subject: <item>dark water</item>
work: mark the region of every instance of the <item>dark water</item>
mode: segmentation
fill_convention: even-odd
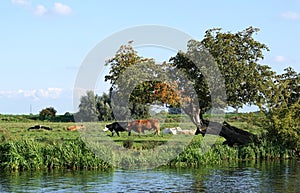
[[[0,192],[281,192],[300,192],[300,161],[270,161],[268,162],[240,162],[235,164],[212,167],[204,167],[197,169],[172,169],[168,168],[148,170],[130,170],[98,171],[56,171],[5,173],[0,173]]]

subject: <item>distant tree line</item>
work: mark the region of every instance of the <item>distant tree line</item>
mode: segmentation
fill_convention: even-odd
[[[134,103],[130,103],[128,108],[116,106],[113,106],[111,98],[108,94],[104,93],[102,95],[98,95],[91,91],[87,91],[86,95],[81,97],[79,107],[79,112],[75,113],[75,117],[76,121],[110,121],[116,119],[114,112],[122,115],[123,119],[127,120],[131,118],[148,118],[150,115],[149,110],[149,106],[142,104]]]

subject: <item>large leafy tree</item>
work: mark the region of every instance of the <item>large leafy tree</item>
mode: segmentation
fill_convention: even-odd
[[[266,103],[266,92],[271,85],[274,73],[269,66],[258,63],[264,58],[263,51],[270,51],[265,44],[261,43],[253,38],[253,35],[260,30],[257,28],[249,27],[242,31],[236,33],[226,32],[221,32],[221,29],[217,28],[206,31],[204,38],[201,43],[209,52],[213,57],[217,64],[224,78],[227,98],[227,104],[235,108],[243,107],[244,104],[254,104],[260,106]]]
[[[153,59],[141,57],[132,47],[131,43],[126,45],[122,45],[113,58],[109,59],[106,63],[107,66],[110,66],[110,70],[109,74],[105,76],[105,81],[109,81],[111,84],[110,92],[110,96],[112,100],[112,106],[115,110],[114,111],[116,120],[124,119],[128,119],[130,115],[128,113],[135,118],[146,118],[149,114],[149,109],[147,105],[151,100],[151,94],[153,90],[155,83],[152,79],[156,72],[155,72],[158,68],[154,63]],[[129,108],[129,110],[125,108]]]
[[[193,87],[195,92],[184,92],[187,84],[186,80],[183,81],[178,79],[177,84],[170,83],[158,83],[157,89],[162,92],[156,92],[157,97],[164,98],[164,96],[173,96],[170,98],[165,98],[165,102],[175,105],[181,105],[187,114],[189,114],[193,121],[198,127],[197,133],[201,132],[201,126],[203,123],[203,113],[212,107],[222,107],[231,106],[235,108],[243,107],[244,104],[254,104],[262,107],[266,102],[266,97],[270,92],[270,87],[272,87],[272,77],[274,77],[274,73],[268,66],[259,64],[259,62],[263,57],[263,52],[268,50],[267,46],[257,41],[252,37],[254,33],[258,32],[258,29],[250,27],[238,33],[225,32],[221,32],[221,29],[211,29],[206,32],[204,38],[201,42],[194,40],[188,41],[188,48],[186,53],[179,51],[175,57],[170,58],[170,65],[179,70],[185,73],[188,78],[189,82]],[[212,96],[220,94],[222,89],[226,90],[227,99],[225,103],[221,96]],[[176,103],[175,96],[180,93],[180,103]],[[214,104],[212,104],[212,97],[221,97],[215,99]],[[218,76],[215,72],[219,72],[223,76]]]

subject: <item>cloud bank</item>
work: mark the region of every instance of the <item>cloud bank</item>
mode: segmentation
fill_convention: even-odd
[[[12,99],[13,98],[29,98],[38,101],[38,100],[47,99],[56,99],[60,97],[63,91],[63,89],[59,88],[49,88],[45,89],[39,89],[25,90],[21,89],[17,90],[0,90],[0,98]]]

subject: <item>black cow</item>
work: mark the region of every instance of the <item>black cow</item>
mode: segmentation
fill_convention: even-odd
[[[52,128],[40,125],[36,125],[27,129],[29,130],[27,131],[34,129],[41,129],[50,130],[54,130]]]
[[[106,131],[110,130],[112,134],[113,137],[114,133],[115,131],[119,137],[120,136],[119,133],[120,132],[128,131],[127,130],[127,126],[128,122],[116,122],[112,123],[108,125],[106,125],[104,129],[102,130],[104,131]]]

